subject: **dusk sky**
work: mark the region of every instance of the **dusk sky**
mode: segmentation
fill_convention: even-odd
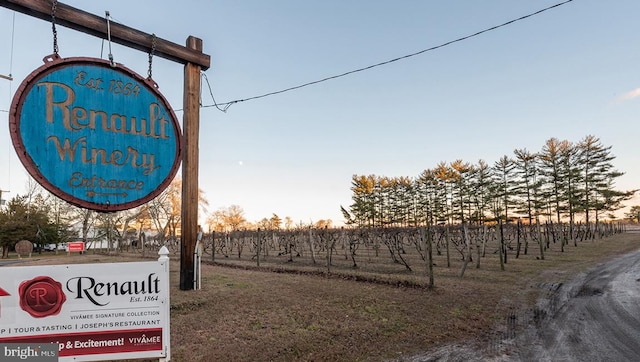
[[[200,145],[200,186],[210,203],[209,212],[235,204],[243,208],[248,221],[257,221],[274,213],[306,224],[329,218],[338,226],[344,221],[339,207],[351,205],[351,175],[415,176],[443,161],[494,162],[520,148],[537,153],[550,137],[577,142],[589,134],[598,137],[616,158],[613,166],[625,173],[615,184],[620,191],[640,188],[639,148],[640,136],[640,0],[573,0],[563,5],[463,41],[377,67],[283,93],[234,104],[224,113],[214,107],[208,84],[203,82]],[[428,1],[331,0],[317,1],[282,0],[86,1],[75,0],[62,2],[102,17],[109,10],[112,20],[182,45],[190,34],[203,40],[204,52],[211,55],[211,68],[205,72],[216,101],[222,103],[250,98],[334,76],[426,50],[533,13],[564,1],[474,0]],[[0,79],[0,190],[10,190],[3,200],[24,193],[28,175],[14,152],[8,128],[8,112],[15,89],[53,51],[52,23],[0,8],[0,74],[13,76],[14,81]],[[63,57],[108,58],[109,44],[104,40],[58,26],[59,54]],[[181,121],[182,113],[183,66],[157,57],[153,58],[153,77]],[[113,43],[111,47],[114,60],[146,77],[149,55]]]

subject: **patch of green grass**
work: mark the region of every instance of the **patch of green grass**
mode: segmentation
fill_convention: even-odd
[[[459,318],[463,316],[463,310],[459,307],[455,307],[449,311],[449,313],[452,317]]]
[[[249,324],[249,328],[253,330],[263,329],[263,323],[261,321],[255,320],[257,321],[253,321]]]

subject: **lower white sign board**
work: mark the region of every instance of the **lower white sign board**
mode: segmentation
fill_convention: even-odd
[[[148,262],[9,267],[0,267],[0,343],[55,343],[59,347],[59,361],[89,361],[147,358],[170,359],[169,258],[164,254],[158,261]]]

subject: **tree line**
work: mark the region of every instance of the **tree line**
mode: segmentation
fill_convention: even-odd
[[[120,250],[131,242],[144,244],[148,239],[157,245],[176,244],[180,235],[181,213],[181,180],[176,179],[157,197],[145,204],[129,210],[109,213],[102,213],[74,206],[51,194],[34,181],[30,180],[25,194],[15,196],[0,208],[0,246],[3,258],[8,257],[8,253],[19,240],[31,241],[37,250],[48,244],[56,244],[72,241],[83,241],[89,249],[95,244],[103,245],[101,241],[106,240],[109,250]],[[205,211],[209,201],[200,196],[199,207]]]
[[[119,251],[124,249],[156,245],[178,246],[181,234],[181,179],[176,179],[157,197],[145,204],[133,209],[109,213],[102,213],[77,207],[58,198],[30,179],[24,195],[17,195],[0,208],[0,248],[3,258],[7,258],[10,251],[19,240],[27,240],[33,242],[36,250],[41,250],[47,244],[58,244],[73,241],[83,241],[89,249],[96,245],[105,246],[101,241],[106,241],[108,250]],[[244,216],[244,211],[240,206],[232,205],[228,207],[221,207],[206,218],[205,227],[211,231],[254,230],[259,228],[275,230],[299,228],[307,225],[295,224],[290,217],[281,218],[275,214],[254,223],[248,221]],[[209,203],[203,191],[199,190],[199,212],[206,214]],[[319,228],[332,227],[331,219],[317,221],[314,226]]]
[[[446,224],[483,224],[489,222],[508,222],[520,219],[530,224],[548,221],[575,223],[580,215],[585,223],[597,222],[604,218],[614,218],[611,213],[623,207],[622,202],[631,198],[637,190],[621,191],[615,189],[615,180],[624,174],[614,168],[611,146],[604,146],[596,136],[589,135],[577,142],[549,138],[539,152],[531,152],[526,149],[515,149],[512,156],[505,155],[491,165],[481,159],[475,164],[461,160],[441,162],[434,167],[423,171],[416,177],[391,177],[371,175],[353,175],[351,183],[352,203],[348,209],[340,207],[347,223],[363,227],[412,226]]]
[[[449,163],[441,162],[433,168],[424,170],[418,177],[390,177],[371,175],[353,175],[351,186],[353,202],[349,209],[341,208],[347,224],[362,227],[407,227],[444,224],[480,224],[518,219],[530,224],[544,221],[567,222],[571,225],[582,215],[584,222],[597,224],[603,215],[619,209],[637,191],[619,191],[615,189],[615,180],[624,174],[614,168],[611,146],[604,146],[597,137],[590,135],[575,143],[554,138],[547,140],[539,152],[533,153],[525,149],[516,149],[511,157],[505,155],[492,165],[480,160],[475,164],[458,160]],[[104,214],[75,207],[55,197],[31,180],[26,195],[16,196],[0,209],[0,244],[4,258],[18,240],[28,240],[40,245],[76,240],[89,241],[96,238],[108,239],[110,249],[119,250],[129,242],[140,242],[142,246],[149,237],[158,245],[178,244],[180,236],[181,214],[181,180],[177,179],[156,198],[144,205],[130,210]],[[290,217],[281,218],[274,214],[255,223],[248,222],[241,207],[233,205],[213,212],[206,221],[209,231],[229,231],[247,229],[278,230],[303,228],[309,225],[295,224]],[[200,190],[199,203],[200,211],[206,214],[208,202]],[[313,226],[317,228],[332,228],[332,220],[318,220]],[[632,208],[628,218],[638,220],[640,214],[638,207]]]
[[[295,223],[293,219],[289,216],[282,218],[274,212],[269,218],[265,217],[258,221],[254,222],[250,222],[244,215],[244,211],[240,205],[232,205],[227,207],[221,207],[211,214],[206,220],[206,224],[209,231],[222,232],[228,232],[238,230],[255,230],[259,229],[266,230],[289,230],[305,228],[311,226],[318,228],[332,227],[334,222],[330,219],[321,219],[317,221],[306,224],[302,222]]]

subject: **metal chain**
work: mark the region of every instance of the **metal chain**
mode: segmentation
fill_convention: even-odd
[[[56,15],[55,17],[57,6],[57,0],[53,0],[52,5],[52,11],[51,15],[52,23],[53,43],[53,51],[55,55],[58,55],[58,51],[59,51],[57,39],[56,20]]]
[[[107,23],[107,32],[108,40],[109,52],[108,56],[110,64],[111,67],[115,67],[115,65],[111,47],[111,41],[110,22],[110,15],[109,11],[105,11],[105,16]]]
[[[157,40],[155,33],[153,33],[152,36],[152,45],[151,49],[149,53],[148,60],[149,65],[148,72],[148,79],[152,79],[152,60],[156,50]]]

